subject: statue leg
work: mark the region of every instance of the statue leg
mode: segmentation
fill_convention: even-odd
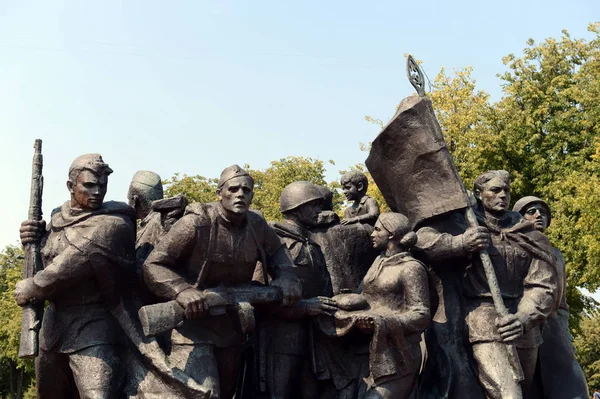
[[[283,354],[275,352],[268,353],[268,384],[271,399],[290,399],[295,397],[300,385],[300,379],[302,372],[304,361],[304,356],[289,354]]]
[[[71,370],[69,367],[69,360],[67,354],[47,352],[40,349],[38,355],[35,360],[36,385],[38,397],[40,399],[68,398],[77,396],[77,391]]]
[[[241,366],[242,354],[242,346],[234,346],[236,347],[224,348],[215,348],[215,354],[219,375],[220,395],[220,399],[231,399],[235,395],[236,387]]]
[[[524,379],[521,383],[522,390],[524,398],[529,398],[533,387],[533,382],[537,363],[538,355],[538,347],[534,348],[518,348],[518,354],[521,365],[524,375]]]
[[[472,346],[473,355],[478,371],[478,378],[483,388],[488,399],[504,399],[521,398],[515,393],[521,391],[520,384],[514,378],[510,363],[507,356],[505,344],[498,342],[485,342],[481,343],[474,343]]]
[[[558,318],[548,318],[542,331],[543,337],[543,342],[539,349],[539,369],[541,383],[544,391],[549,398],[552,394],[556,397],[575,398],[588,398],[587,383],[581,367],[575,358],[574,349],[571,336],[568,329],[568,313],[560,309]]]
[[[118,392],[121,385],[120,360],[120,356],[119,352],[124,348],[111,345],[95,345],[81,350],[69,355],[69,364],[81,399],[110,399],[118,397]]]
[[[377,384],[367,389],[361,399],[412,399],[415,397],[419,374],[422,362],[422,355],[420,343],[412,343],[408,348],[411,352],[413,363],[409,365],[412,369],[410,373],[389,381],[379,384]]]
[[[216,399],[220,398],[219,371],[213,345],[205,344],[190,344],[186,345],[178,344],[173,344],[169,357],[169,361],[172,367],[177,368],[185,372],[193,378],[195,382],[204,386],[212,391],[211,399]]]

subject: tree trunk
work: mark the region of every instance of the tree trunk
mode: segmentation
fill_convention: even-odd
[[[12,361],[9,361],[9,370],[10,374],[9,383],[9,393],[11,399],[22,399],[23,395],[24,368],[17,368],[16,362]]]
[[[18,370],[19,372],[17,384],[17,398],[22,399],[23,395],[23,386],[24,374],[24,370],[23,368],[19,368]]]
[[[11,399],[17,399],[16,395],[15,394],[14,380],[15,370],[14,362],[11,360],[9,360],[9,392]]]

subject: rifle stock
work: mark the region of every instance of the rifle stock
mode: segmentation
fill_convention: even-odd
[[[43,304],[30,304],[23,308],[19,350],[18,355],[22,358],[28,358],[35,357],[38,353],[38,332],[42,315]],[[32,165],[32,176],[31,181],[30,204],[28,214],[28,220],[42,221],[42,201],[43,181],[42,170],[43,164],[42,151],[42,140],[36,139],[34,146],[34,153]],[[23,276],[25,278],[32,278],[38,270],[42,268],[40,249],[40,245],[37,241],[36,243],[27,244],[24,249],[25,254]]]
[[[242,286],[240,287],[220,287],[202,290],[205,295],[205,300],[208,307],[208,315],[213,316],[225,315],[228,310],[234,310],[237,314],[241,329],[245,333],[254,329],[253,305],[279,304],[283,298],[279,287],[267,286]],[[154,336],[181,326],[185,319],[185,310],[174,300],[166,302],[143,306],[139,309],[138,314],[145,336]]]

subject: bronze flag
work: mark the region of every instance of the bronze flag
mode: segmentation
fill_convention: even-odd
[[[433,110],[431,100],[425,97],[411,96],[404,99],[400,104],[398,111],[373,142],[366,164],[368,169],[383,195],[388,205],[393,211],[405,214],[409,219],[414,227],[426,219],[452,211],[468,207],[469,203],[465,190],[446,145],[440,127]]]

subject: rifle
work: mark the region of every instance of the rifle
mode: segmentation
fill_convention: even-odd
[[[251,332],[255,326],[255,321],[253,311],[253,305],[276,304],[282,302],[282,293],[278,287],[266,286],[243,285],[234,287],[221,286],[214,288],[202,290],[205,295],[205,299],[208,309],[208,314],[212,316],[223,315],[232,311],[237,313],[241,332],[246,333]],[[181,326],[185,318],[185,310],[174,300],[141,307],[138,314],[145,335],[150,337]]]
[[[29,358],[37,356],[38,352],[38,332],[42,316],[43,308],[43,304],[30,304],[23,307],[22,314],[22,320],[20,340],[18,355],[22,358]],[[42,140],[36,138],[34,146],[34,154],[32,164],[32,172],[30,198],[30,204],[28,214],[28,220],[42,221],[42,200],[43,182],[42,169],[43,165],[42,148]],[[25,279],[33,277],[42,267],[39,241],[25,245],[24,250],[25,254],[23,276]]]

